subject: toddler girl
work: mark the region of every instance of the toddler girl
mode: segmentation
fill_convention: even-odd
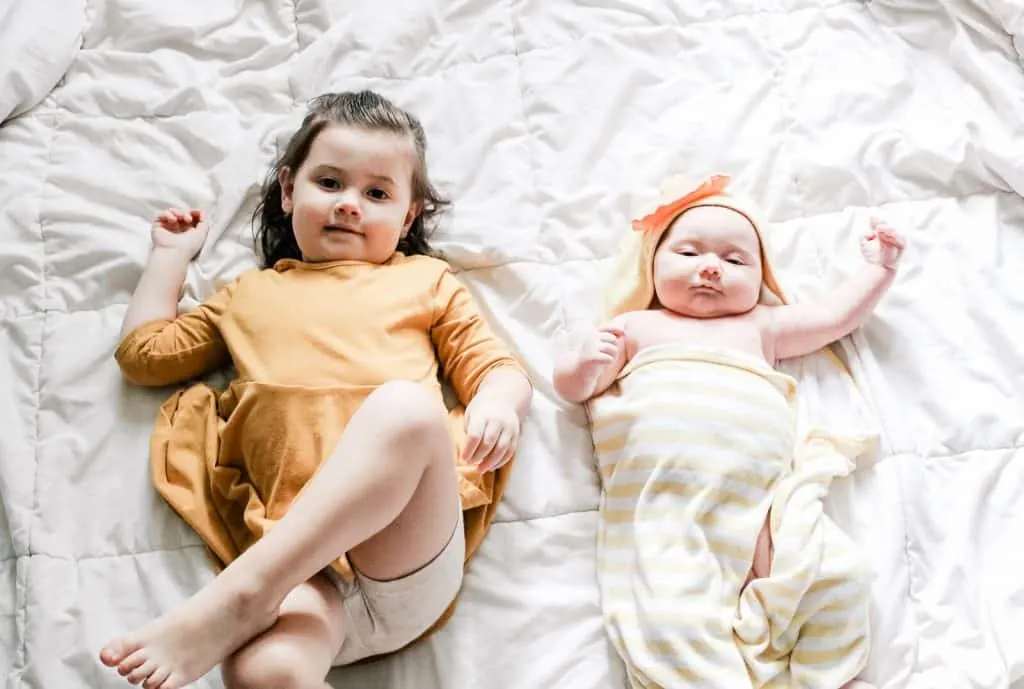
[[[228,687],[321,688],[331,666],[399,650],[433,628],[449,613],[461,583],[464,563],[483,537],[504,484],[504,468],[513,456],[533,389],[521,368],[491,332],[469,295],[443,261],[428,256],[427,226],[444,203],[427,177],[425,133],[416,118],[371,91],[319,96],[268,177],[257,216],[263,269],[245,272],[194,311],[177,317],[176,303],[188,263],[201,247],[207,232],[201,211],[170,210],[159,215],[152,229],[153,249],[125,317],[116,357],[126,378],[140,386],[179,383],[231,362],[239,375],[220,396],[203,384],[181,391],[163,406],[151,445],[154,480],[161,493],[227,566],[216,579],[176,610],[103,647],[101,661],[147,689],[175,689],[189,684],[223,661]],[[449,413],[443,404],[438,371],[450,382],[462,406]]]

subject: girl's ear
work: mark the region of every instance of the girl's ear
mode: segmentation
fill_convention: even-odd
[[[422,211],[423,205],[422,201],[415,201],[410,204],[402,229],[401,236],[403,239],[408,233],[413,223]]]
[[[287,166],[283,166],[278,173],[278,181],[281,187],[281,203],[284,213],[290,215],[294,206],[293,201],[294,179],[291,169]]]

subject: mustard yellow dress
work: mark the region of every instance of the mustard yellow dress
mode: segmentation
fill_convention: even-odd
[[[175,393],[160,409],[150,447],[153,484],[173,509],[199,534],[221,564],[229,564],[282,517],[299,492],[333,450],[349,419],[370,393],[389,380],[417,381],[442,395],[439,373],[450,383],[460,403],[450,414],[467,541],[466,561],[478,547],[492,520],[512,463],[486,476],[457,460],[464,441],[463,411],[487,373],[504,366],[522,368],[488,327],[468,292],[441,259],[397,254],[384,265],[351,260],[320,263],[281,260],[272,269],[247,271],[192,312],[139,326],[124,339],[114,355],[126,378],[137,385],[158,386],[180,383],[233,362],[238,377],[221,393],[201,382]],[[344,580],[353,578],[346,556],[331,565]],[[451,615],[451,607],[437,626]]]

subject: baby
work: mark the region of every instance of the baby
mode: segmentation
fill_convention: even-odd
[[[845,284],[812,302],[787,305],[765,254],[755,211],[728,191],[729,178],[716,175],[688,193],[672,193],[655,211],[632,224],[635,231],[610,289],[610,320],[578,346],[564,349],[555,362],[554,387],[567,401],[587,402],[602,479],[599,575],[606,626],[634,687],[852,687],[865,664],[868,648],[869,582],[853,543],[823,513],[821,500],[832,478],[845,472],[851,450],[819,431],[809,438],[796,438],[796,381],[772,368],[775,362],[812,353],[846,335],[864,322],[892,283],[905,243],[885,224],[875,220],[861,242],[865,265]]]

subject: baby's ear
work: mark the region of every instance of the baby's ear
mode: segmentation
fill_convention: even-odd
[[[291,214],[293,210],[293,202],[294,178],[291,169],[287,166],[283,166],[278,173],[278,181],[281,187],[281,204],[283,211],[287,214]]]
[[[420,214],[422,212],[423,204],[421,200],[411,202],[405,220],[403,224],[401,236],[404,238],[410,230],[411,226]]]

